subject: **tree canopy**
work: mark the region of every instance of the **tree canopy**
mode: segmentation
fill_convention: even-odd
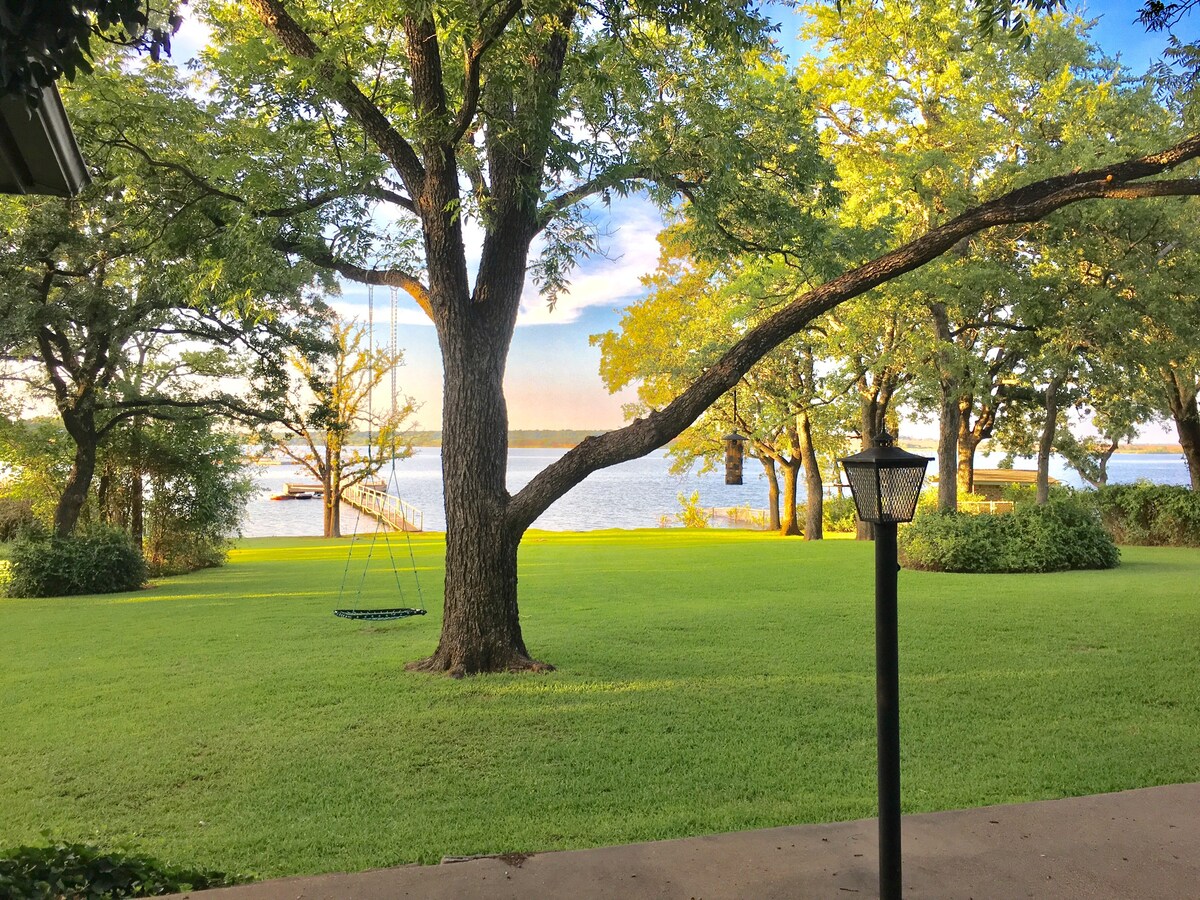
[[[145,50],[155,62],[170,49],[171,37],[183,20],[178,7],[187,1],[157,3],[153,0],[76,0],[53,2],[42,0],[0,0],[0,95],[20,94],[36,105],[39,91],[62,77],[72,81],[78,73],[91,73],[95,57],[94,42]]]

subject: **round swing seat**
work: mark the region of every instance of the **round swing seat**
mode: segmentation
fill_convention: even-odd
[[[389,608],[387,609],[334,609],[334,615],[342,618],[358,620],[389,620],[405,618],[420,615],[426,615],[426,610],[410,608]]]

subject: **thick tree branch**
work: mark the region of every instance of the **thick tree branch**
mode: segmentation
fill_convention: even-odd
[[[451,146],[456,145],[470,130],[478,105],[481,88],[480,62],[484,54],[503,33],[507,26],[523,7],[523,0],[508,0],[495,18],[483,28],[465,54],[464,91],[462,104],[457,115],[450,141]]]
[[[289,253],[294,253],[321,267],[330,269],[345,277],[363,284],[396,287],[408,293],[432,321],[433,313],[429,290],[420,280],[404,271],[396,269],[377,269],[364,267],[339,258],[325,246],[309,241],[301,241],[278,237],[271,242],[277,250]]]
[[[279,415],[250,406],[226,394],[203,399],[181,399],[164,396],[148,396],[128,398],[96,405],[98,409],[117,410],[96,433],[101,439],[121,421],[137,416],[161,419],[173,418],[165,410],[179,410],[210,411],[216,409],[243,421],[261,423],[279,423],[281,419]]]
[[[769,351],[828,310],[919,267],[944,254],[965,237],[997,226],[1036,221],[1067,205],[1090,199],[1139,199],[1147,197],[1200,195],[1200,179],[1138,182],[1200,157],[1200,135],[1195,135],[1167,150],[1100,169],[1049,178],[1020,188],[971,210],[882,256],[810,290],[745,335],[668,406],[618,430],[587,439],[543,471],[514,496],[508,510],[507,527],[519,535],[550,505],[593,471],[636,458],[662,446],[683,431]]]
[[[323,58],[317,45],[290,14],[280,0],[247,0],[247,5],[255,12],[262,23],[291,54],[317,62],[320,81],[329,96],[340,103],[361,126],[399,173],[410,196],[420,196],[426,172],[415,151],[393,126],[379,109],[355,84],[349,72],[340,69],[330,60]]]

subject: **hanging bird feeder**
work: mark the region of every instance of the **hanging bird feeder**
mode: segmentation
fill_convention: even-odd
[[[731,432],[722,438],[725,451],[725,485],[743,485],[743,465],[745,444],[750,439],[736,432]]]

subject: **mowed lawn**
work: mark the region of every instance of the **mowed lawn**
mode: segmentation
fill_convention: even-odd
[[[873,815],[875,788],[872,545],[845,540],[811,544],[750,532],[657,530],[579,534],[530,533],[522,546],[521,616],[530,652],[559,668],[549,675],[490,676],[463,680],[408,674],[402,665],[433,650],[439,629],[443,544],[438,535],[415,536],[412,542],[429,616],[393,623],[354,623],[331,616],[347,567],[347,541],[272,539],[244,541],[224,569],[164,580],[137,595],[0,602],[0,847],[59,838],[134,849],[173,863],[264,876],[366,868],[464,855],[590,846]],[[1026,576],[899,575],[904,810],[913,812],[1067,796],[1200,779],[1200,550],[1127,548],[1117,571]],[[400,605],[383,548],[376,546],[361,604]],[[403,539],[394,546],[409,606],[417,602]],[[354,604],[362,559],[350,566],[347,604]]]

